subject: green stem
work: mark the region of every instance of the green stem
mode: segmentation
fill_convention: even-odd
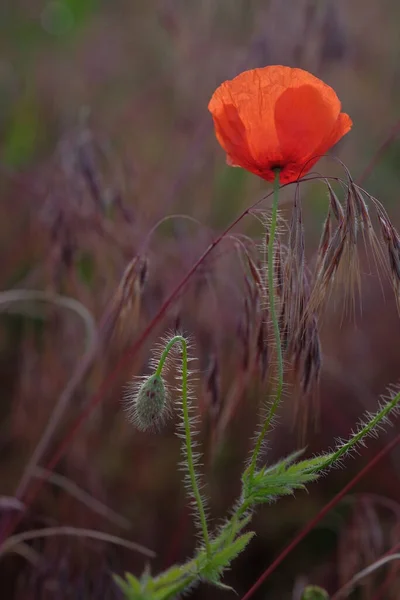
[[[250,478],[254,473],[258,458],[264,438],[279,405],[282,397],[283,387],[283,360],[278,318],[277,317],[275,302],[274,275],[274,245],[276,234],[278,211],[279,189],[279,171],[277,170],[275,175],[273,201],[268,246],[268,288],[269,308],[270,316],[273,327],[277,361],[277,382],[275,394],[275,398],[269,411],[266,419],[258,436],[252,457],[249,469]]]
[[[321,463],[315,471],[321,471],[328,468],[336,463],[364,438],[369,435],[377,426],[380,422],[384,420],[397,405],[400,401],[400,393],[397,393],[391,400],[387,401],[383,407],[373,415],[367,423],[346,442],[339,446],[335,451],[328,454],[325,463]]]
[[[211,549],[209,536],[206,517],[203,503],[198,485],[197,480],[193,456],[192,437],[191,433],[188,400],[188,355],[186,339],[182,336],[176,335],[169,341],[163,351],[156,371],[156,375],[160,376],[168,355],[171,349],[176,343],[180,343],[182,348],[182,400],[183,416],[185,435],[185,446],[188,471],[191,483],[192,491],[197,507],[206,550],[207,557],[211,558]]]

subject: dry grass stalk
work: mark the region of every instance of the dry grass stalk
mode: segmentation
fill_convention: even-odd
[[[216,354],[214,353],[211,357],[206,376],[206,392],[209,400],[208,405],[212,420],[215,420],[219,414],[221,409],[221,392],[220,388],[221,384],[220,379],[219,362]]]
[[[376,208],[384,245],[386,246],[388,266],[390,276],[395,295],[397,306],[400,314],[400,236],[390,221],[386,212],[380,204],[375,203]]]
[[[342,284],[345,313],[349,308],[354,317],[356,310],[356,297],[361,298],[361,277],[358,250],[358,244],[361,233],[367,256],[371,250],[378,274],[386,268],[382,246],[377,238],[363,192],[354,182],[348,173],[348,180],[345,185],[346,197],[344,209],[339,201],[330,184],[326,182],[329,199],[329,207],[327,217],[324,225],[317,256],[315,279],[310,301],[311,310],[319,312],[332,291],[334,286],[338,282]],[[334,219],[337,225],[332,227]]]
[[[309,308],[310,300],[310,294],[309,273],[306,265],[304,232],[299,185],[296,189],[289,231],[288,247],[285,259],[283,285],[282,323],[281,327],[283,343],[287,361],[293,365],[295,377],[300,384],[302,394],[306,395],[318,382],[322,362],[318,329],[318,321],[315,313]]]
[[[144,257],[135,256],[126,267],[118,287],[115,292],[110,313],[109,328],[109,335],[112,335],[120,341],[124,342],[134,334],[138,325],[140,314],[142,293],[147,279],[148,271],[148,260]]]
[[[285,363],[293,367],[295,379],[303,397],[312,395],[317,386],[322,367],[322,358],[318,322],[321,313],[335,286],[340,283],[343,298],[344,314],[349,311],[354,317],[357,309],[356,299],[361,297],[361,275],[358,246],[362,239],[367,255],[371,252],[379,275],[383,269],[390,273],[398,304],[400,296],[400,238],[380,203],[355,184],[347,170],[347,182],[341,182],[345,190],[345,199],[342,205],[329,181],[325,180],[329,199],[328,212],[323,228],[317,255],[315,269],[311,272],[306,263],[304,232],[299,185],[296,186],[291,217],[287,229],[286,241],[282,225],[275,246],[274,274],[276,301]],[[270,350],[266,341],[267,335],[268,298],[265,267],[268,257],[268,219],[263,218],[266,232],[262,248],[261,266],[251,258],[246,258],[253,286],[248,285],[248,291],[254,288],[265,301],[264,306],[250,303],[246,300],[244,304],[244,318],[240,325],[238,333],[244,347],[246,360],[242,365],[245,370],[249,367],[248,355],[250,339],[255,345],[255,356],[259,365],[262,379],[271,363]],[[368,197],[375,204],[384,244],[376,236],[367,201]],[[257,323],[255,337],[250,334],[249,322]],[[384,246],[387,257],[385,266]]]

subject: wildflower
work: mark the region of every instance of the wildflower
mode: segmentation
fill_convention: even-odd
[[[341,104],[334,90],[316,77],[304,70],[282,66],[269,66],[243,72],[232,80],[224,82],[214,93],[208,107],[213,117],[217,139],[227,154],[227,164],[242,167],[268,181],[273,181],[275,177],[275,170],[280,168],[280,183],[288,183],[294,181],[311,169],[322,154],[324,154],[350,130],[352,122],[349,116],[341,112]]]

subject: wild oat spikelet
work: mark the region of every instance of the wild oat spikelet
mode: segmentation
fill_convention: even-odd
[[[164,421],[168,411],[168,391],[161,375],[156,374],[140,379],[134,382],[125,393],[126,409],[129,415],[130,420],[135,424],[138,429],[144,431],[158,429]]]

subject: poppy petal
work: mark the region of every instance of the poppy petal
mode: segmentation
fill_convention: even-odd
[[[239,165],[271,182],[274,178],[277,166],[281,169],[280,178],[282,182],[294,181],[301,174],[305,174],[319,158],[319,154],[324,153],[342,137],[351,127],[351,120],[347,115],[340,113],[341,104],[334,90],[316,77],[306,71],[278,65],[243,72],[232,80],[224,82],[214,93],[208,106],[213,117],[217,139],[226,152],[229,164]]]
[[[340,113],[337,121],[334,128],[328,141],[328,145],[326,149],[327,150],[334,145],[347,133],[351,130],[353,123],[350,117],[345,113]]]
[[[287,159],[291,158],[299,162],[305,162],[331,133],[335,126],[340,110],[340,101],[328,102],[320,89],[309,85],[304,85],[296,88],[289,88],[283,92],[276,102],[275,111],[275,120],[279,143]]]

